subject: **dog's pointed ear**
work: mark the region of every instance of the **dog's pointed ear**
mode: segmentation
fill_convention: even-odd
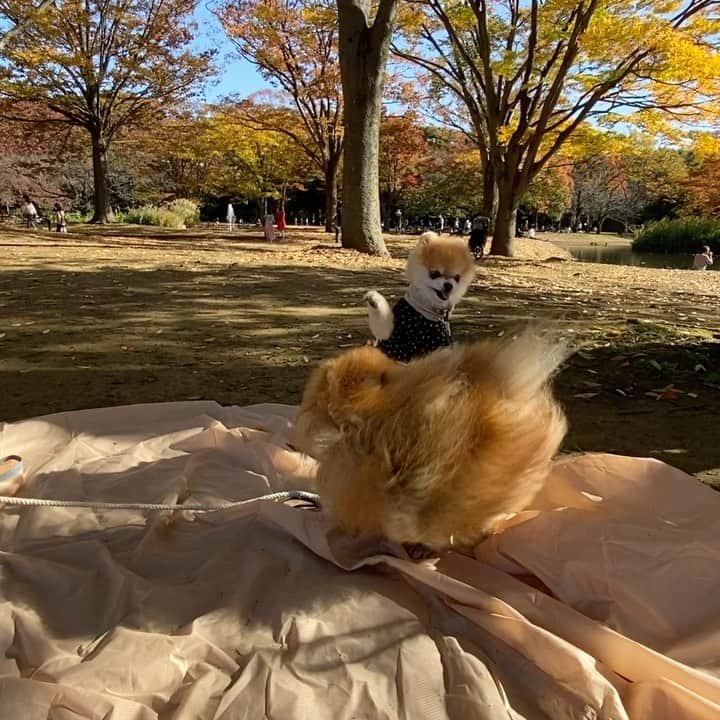
[[[388,358],[378,348],[360,347],[340,356],[328,369],[329,402],[333,416],[348,421],[352,418],[368,415],[375,411],[391,378],[394,362]]]
[[[437,234],[431,231],[429,231],[422,234],[419,239],[418,243],[418,247],[426,246],[430,244],[434,240],[438,238]]]
[[[331,371],[332,359],[322,362],[312,370],[306,382],[304,394],[308,396],[314,396],[321,392],[327,392],[329,373]]]

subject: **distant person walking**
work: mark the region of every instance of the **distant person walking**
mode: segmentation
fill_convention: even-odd
[[[280,239],[283,240],[285,236],[286,224],[286,217],[284,209],[279,208],[275,211],[274,216],[275,224],[277,227],[278,234]]]
[[[438,220],[438,229],[441,234],[444,230],[445,226],[445,219],[443,215],[439,213]]]
[[[335,237],[336,243],[340,244],[340,238],[342,230],[342,203],[338,202],[336,209],[336,212],[334,220]]]
[[[477,260],[483,257],[489,226],[489,219],[483,216],[478,216],[472,220],[469,243],[469,249]]]
[[[401,232],[402,228],[403,215],[401,209],[397,208],[394,214],[395,220],[395,227],[397,233]]]
[[[232,203],[228,203],[226,215],[226,220],[228,225],[228,229],[231,231],[233,230],[235,223],[235,212]]]
[[[267,212],[264,218],[263,226],[264,230],[264,234],[266,241],[271,243],[275,241],[276,237],[275,229],[274,224],[274,214],[271,212]]]
[[[21,207],[21,212],[26,223],[26,227],[36,229],[38,213],[36,207],[30,198],[26,193],[23,197],[23,203]]]
[[[59,202],[54,204],[53,210],[55,218],[56,232],[61,233],[67,233],[67,225],[66,221],[65,212]]]
[[[709,266],[713,264],[713,254],[709,246],[703,246],[702,252],[694,255],[693,260],[693,270],[706,270]]]

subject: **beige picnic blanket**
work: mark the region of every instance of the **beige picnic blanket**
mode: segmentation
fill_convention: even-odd
[[[720,495],[659,461],[592,454],[560,462],[535,506],[478,549],[478,560],[451,553],[438,561],[412,562],[379,541],[345,537],[323,513],[263,500],[212,514],[6,507],[0,515],[0,720],[206,720],[494,719],[670,720],[720,717]],[[212,402],[186,402],[65,413],[2,426],[0,455],[21,454],[29,468],[21,495],[50,498],[173,503],[177,501],[218,504],[288,488],[310,488],[314,464],[285,446],[295,410],[287,406],[222,407]]]

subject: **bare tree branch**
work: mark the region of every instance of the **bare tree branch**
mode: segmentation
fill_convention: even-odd
[[[55,0],[41,0],[37,7],[31,7],[30,11],[22,18],[16,19],[14,26],[3,35],[0,39],[0,53],[4,48],[8,42],[23,31],[36,15],[42,12],[51,5],[54,5]]]

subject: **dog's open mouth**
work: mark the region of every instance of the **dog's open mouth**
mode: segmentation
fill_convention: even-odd
[[[437,289],[433,288],[433,289],[435,293],[441,300],[446,301],[449,299],[450,293],[442,289]]]

